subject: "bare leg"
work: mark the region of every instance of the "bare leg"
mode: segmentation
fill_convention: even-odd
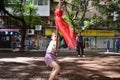
[[[53,70],[51,74],[50,75],[49,80],[52,80],[56,77],[60,70],[60,66],[56,63],[58,62],[53,61],[49,66],[53,68]]]

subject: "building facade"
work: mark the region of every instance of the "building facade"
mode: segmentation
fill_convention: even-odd
[[[42,46],[40,45],[44,45],[42,44],[46,42],[42,42],[45,41],[46,37],[48,38],[46,39],[50,39],[50,37],[49,37],[55,29],[54,11],[55,10],[58,3],[58,0],[34,0],[34,5],[37,6],[37,13],[40,17],[41,19],[44,23],[45,24],[35,25],[36,26],[41,26],[37,28],[41,28],[40,30],[36,29],[36,27],[30,31],[29,30],[28,36],[29,34],[29,38],[26,40],[26,44],[28,45],[31,45],[33,41],[34,42],[35,40],[35,45],[39,48],[44,49],[40,47]],[[107,39],[111,39],[111,48],[112,48],[114,44],[113,43],[112,36],[113,38],[116,34],[116,31],[100,30],[87,30],[83,32],[83,35],[85,40],[86,48],[106,48],[106,41]],[[16,26],[18,25],[14,23],[17,23],[17,21],[10,18],[6,15],[2,15],[5,13],[0,12],[0,28],[1,28],[0,32],[1,32],[0,34],[1,36],[5,36],[6,40],[10,41],[9,46],[11,42],[11,37],[10,35],[13,35],[14,32],[16,35],[16,31],[13,29],[18,29],[17,35],[18,33],[19,35],[19,27]],[[90,0],[88,8],[89,7],[91,8],[88,10],[90,11],[85,14],[85,18],[89,18],[95,14],[98,15],[100,14],[92,7],[89,6],[91,6],[92,2]],[[12,29],[7,32],[2,30],[3,29]],[[47,40],[47,42],[46,46],[48,45],[49,40]],[[69,0],[70,3],[73,0]],[[3,40],[2,37],[0,40]],[[3,33],[5,34],[7,35],[3,35]],[[29,0],[24,0],[27,1]],[[1,43],[0,45],[2,46]],[[44,48],[46,49],[46,47]],[[8,37],[9,36],[9,39]]]

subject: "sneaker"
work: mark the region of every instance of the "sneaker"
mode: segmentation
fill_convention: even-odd
[[[77,56],[80,57],[80,55]]]
[[[85,57],[85,55],[81,56],[84,57]]]
[[[106,51],[109,52],[109,50]]]

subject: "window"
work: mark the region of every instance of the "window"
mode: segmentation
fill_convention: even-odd
[[[48,0],[38,0],[38,5],[48,5]]]

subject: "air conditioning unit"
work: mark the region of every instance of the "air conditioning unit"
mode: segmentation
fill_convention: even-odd
[[[36,25],[35,28],[36,31],[41,31],[42,30],[42,26],[40,25]]]
[[[34,35],[35,32],[34,29],[28,29],[28,35]]]

